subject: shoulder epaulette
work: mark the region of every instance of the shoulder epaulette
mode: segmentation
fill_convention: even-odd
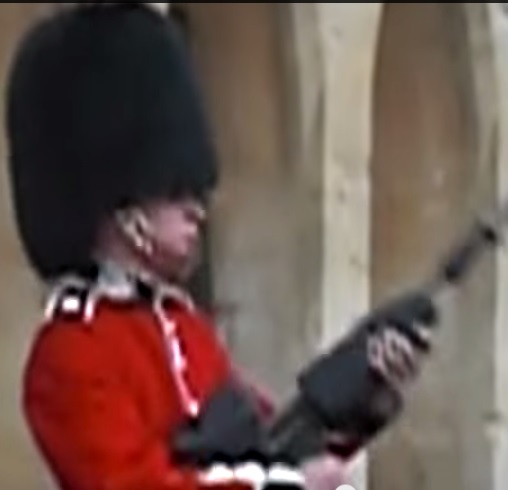
[[[89,321],[93,315],[92,307],[93,297],[94,283],[78,277],[71,276],[60,279],[51,287],[46,304],[44,315],[46,321],[51,321],[59,317]]]

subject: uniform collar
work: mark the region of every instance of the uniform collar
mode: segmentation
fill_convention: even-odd
[[[114,262],[110,261],[105,261],[101,263],[97,280],[97,286],[103,295],[112,299],[125,300],[154,300],[155,298],[170,299],[182,304],[193,310],[195,306],[189,293],[181,286],[158,279],[147,271],[139,269],[130,269],[120,266]]]
[[[95,278],[85,278],[77,274],[68,274],[59,278],[50,285],[45,306],[45,316],[47,320],[53,318],[57,312],[72,313],[82,312],[85,320],[89,321],[93,318],[96,304],[103,299],[122,304],[145,302],[152,304],[163,304],[166,300],[175,302],[190,310],[195,310],[195,305],[189,293],[180,286],[159,280],[146,271],[127,269],[112,261],[102,261],[98,268],[98,272]]]

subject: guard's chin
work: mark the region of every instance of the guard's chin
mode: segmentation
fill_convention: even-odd
[[[170,277],[171,280],[182,284],[188,282],[192,278],[199,266],[201,257],[198,253],[194,253],[187,256],[179,258],[174,265],[168,272],[172,277]]]
[[[200,258],[197,256],[193,256],[192,258],[188,260],[182,269],[181,274],[181,280],[184,281],[189,281],[193,276],[196,272],[199,266],[200,262]]]
[[[175,250],[170,250],[159,247],[156,254],[152,255],[149,260],[151,268],[162,278],[168,281],[182,284],[189,281],[199,266],[201,259],[200,247],[193,247],[184,253],[175,254]]]

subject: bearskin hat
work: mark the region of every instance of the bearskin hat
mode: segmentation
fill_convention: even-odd
[[[12,63],[7,89],[7,133],[10,151],[9,166],[15,215],[20,236],[29,258],[39,275],[47,280],[71,271],[85,270],[91,266],[91,251],[100,221],[120,207],[135,204],[142,200],[188,193],[204,194],[216,184],[218,175],[214,149],[197,80],[188,51],[178,30],[171,20],[139,4],[128,3],[109,5],[84,5],[61,11],[33,26],[21,41]]]

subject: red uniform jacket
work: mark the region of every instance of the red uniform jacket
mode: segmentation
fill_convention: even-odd
[[[178,466],[172,461],[169,446],[171,434],[183,421],[185,414],[177,382],[168,364],[167,342],[162,328],[149,304],[137,303],[120,305],[103,298],[97,303],[93,320],[87,323],[79,316],[75,318],[59,314],[42,327],[36,338],[26,366],[24,382],[24,408],[29,426],[48,465],[63,490],[197,490],[202,487],[195,470]],[[186,361],[183,373],[188,386],[199,403],[207,399],[216,386],[232,374],[233,370],[227,355],[214,335],[214,330],[201,315],[180,304],[165,305],[164,314],[175,325]],[[242,485],[228,484],[231,489]]]

